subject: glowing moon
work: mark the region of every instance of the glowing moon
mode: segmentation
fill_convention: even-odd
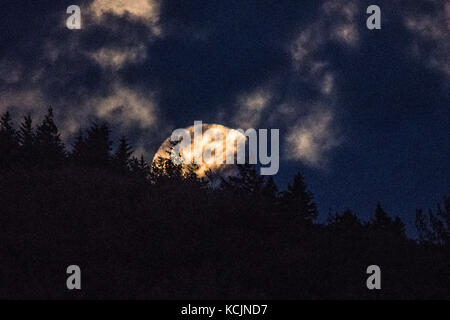
[[[236,166],[232,164],[226,164],[225,160],[229,154],[236,156],[237,150],[236,144],[233,148],[226,148],[226,144],[227,138],[237,140],[237,138],[241,138],[247,140],[246,136],[238,130],[231,129],[219,124],[202,124],[202,131],[204,134],[206,130],[212,129],[222,135],[223,160],[222,163],[217,163],[213,161],[204,161],[198,164],[198,168],[195,173],[200,177],[204,177],[209,169],[212,172],[220,172],[223,176],[236,175]],[[201,153],[202,156],[206,149],[215,146],[215,141],[204,135],[201,141],[201,148],[194,148],[194,126],[192,126],[185,128],[191,135],[191,148],[187,150],[181,150],[180,154],[186,163],[191,163],[193,159]],[[169,136],[162,144],[154,156],[153,161],[154,162],[160,157],[164,159],[170,159],[171,145]]]

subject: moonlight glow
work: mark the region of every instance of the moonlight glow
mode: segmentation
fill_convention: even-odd
[[[238,140],[238,138],[247,139],[245,135],[238,131],[218,124],[203,124],[202,128],[203,132],[209,129],[217,130],[222,134],[224,138],[222,142],[223,158],[222,164],[218,164],[212,161],[206,161],[198,164],[199,167],[196,172],[199,177],[204,177],[207,171],[210,170],[213,172],[222,172],[228,175],[233,174],[235,166],[225,164],[227,155],[231,154],[236,157],[237,148],[235,144],[233,149],[226,148],[226,142],[227,138],[234,140]],[[191,148],[187,150],[183,149],[180,152],[181,157],[183,158],[185,163],[190,163],[193,161],[194,157],[204,153],[208,148],[214,148],[218,142],[214,142],[205,135],[201,141],[201,148],[194,149],[194,126],[191,126],[185,129],[191,133]],[[153,162],[160,157],[166,159],[170,159],[170,138],[167,138],[160,147],[153,158]]]

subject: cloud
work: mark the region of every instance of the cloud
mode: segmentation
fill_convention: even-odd
[[[39,89],[31,88],[21,88],[17,89],[11,88],[3,88],[0,94],[1,97],[0,102],[0,112],[4,112],[9,109],[9,110],[14,111],[14,114],[21,117],[29,113],[32,115],[38,116],[42,113],[37,112],[37,106],[41,104],[45,99],[42,93]]]
[[[358,27],[357,29],[356,19],[359,7],[355,1],[331,0],[333,1],[326,1],[323,5],[322,9],[324,13],[321,19],[329,23],[328,29],[332,39],[344,44],[351,46],[355,46],[358,42],[359,38]]]
[[[336,82],[338,77],[333,67],[334,61],[329,55],[329,45],[336,45],[353,50],[358,48],[360,41],[360,36],[357,25],[357,18],[359,7],[356,1],[324,1],[317,12],[316,19],[305,26],[292,38],[288,46],[288,50],[293,68],[279,77],[275,77],[263,80],[271,85],[262,85],[243,94],[237,94],[237,106],[231,122],[235,127],[244,128],[258,127],[275,128],[283,128],[288,132],[283,138],[287,158],[305,162],[308,166],[321,167],[326,166],[328,153],[342,142],[337,129],[337,122],[334,116],[334,110],[337,106],[338,87]]]
[[[120,69],[129,64],[143,62],[147,56],[146,51],[146,47],[142,44],[132,46],[120,48],[109,48],[103,47],[89,54],[89,56],[103,68],[109,68],[115,70]]]
[[[30,88],[4,89],[0,92],[2,98],[0,102],[0,113],[9,110],[13,111],[15,116],[20,117],[30,113],[36,121],[44,115],[49,105],[54,107],[60,130],[64,139],[68,138],[82,128],[86,126],[86,122],[94,119],[105,120],[116,127],[128,129],[137,127],[141,129],[150,130],[155,130],[156,126],[162,126],[157,121],[157,105],[152,96],[139,91],[141,90],[130,88],[116,83],[111,85],[110,92],[108,95],[104,96],[99,95],[87,97],[78,97],[78,99],[58,101],[44,94],[39,86],[34,86]]]
[[[111,12],[117,15],[123,15],[127,13],[140,18],[145,18],[154,19],[158,14],[158,2],[151,0],[136,0],[132,1],[120,0],[94,0],[90,7],[97,16],[101,16],[103,14],[107,12]]]
[[[340,24],[342,25],[338,25],[333,29],[334,33],[334,37],[338,39],[340,41],[345,43],[349,45],[354,45],[357,43],[358,39],[358,33],[356,28],[354,24]]]
[[[158,0],[135,0],[131,1],[125,0],[94,0],[89,8],[95,18],[98,20],[102,19],[105,14],[112,14],[118,16],[125,16],[127,15],[134,19],[140,20],[149,26],[155,34],[160,34],[161,30],[158,24],[159,22],[159,11],[160,5]]]
[[[83,25],[81,31],[69,31],[65,26],[66,10],[48,13],[49,18],[55,17],[55,27],[49,32],[37,31],[38,35],[31,33],[21,33],[14,50],[0,58],[0,113],[10,108],[18,122],[23,115],[30,113],[36,124],[41,120],[50,104],[54,109],[56,122],[65,141],[70,143],[70,139],[79,129],[88,127],[94,120],[107,120],[112,126],[114,131],[121,132],[129,136],[132,143],[138,141],[141,146],[149,149],[166,126],[158,116],[158,105],[153,94],[156,90],[155,84],[150,88],[138,83],[128,83],[121,72],[130,66],[143,64],[148,60],[147,51],[159,27],[159,6],[157,1],[102,1],[96,0],[90,3],[87,16],[82,4]]]
[[[321,92],[326,95],[328,95],[332,93],[335,85],[334,83],[335,81],[335,76],[330,72],[326,72],[322,78],[321,88]]]
[[[302,26],[301,18],[269,25],[263,15],[254,15],[254,8],[240,3],[226,4],[224,8],[241,13],[235,18],[249,23],[247,31],[236,33],[236,23],[229,21],[215,6],[198,1],[178,2],[150,0],[146,1],[93,0],[81,5],[83,18],[82,31],[68,31],[63,22],[49,32],[23,33],[17,43],[22,51],[0,59],[0,92],[5,98],[0,104],[0,110],[10,103],[17,105],[18,115],[32,109],[34,115],[43,116],[49,104],[54,107],[58,125],[65,139],[69,139],[75,133],[97,119],[106,120],[112,124],[114,131],[129,135],[141,152],[151,149],[160,137],[168,135],[169,122],[180,123],[208,117],[206,107],[211,105],[216,108],[212,113],[234,127],[247,128],[251,127],[280,128],[290,133],[308,128],[306,119],[312,114],[313,105],[326,105],[329,110],[333,108],[338,90],[337,75],[326,47],[331,44],[353,49],[357,47],[360,35],[355,27],[355,5],[349,5],[341,1],[326,1],[317,12],[317,20]],[[316,147],[308,156],[291,155],[302,161],[320,163],[311,159],[325,159],[326,148]],[[49,16],[62,21],[66,13],[55,9]],[[275,9],[280,17],[291,4],[287,1]],[[208,35],[200,41],[191,35],[200,31]],[[329,128],[336,126],[335,120],[332,116],[329,121]],[[235,113],[230,116],[229,105]],[[299,4],[300,9],[310,6]]]
[[[147,46],[155,39],[162,36],[159,21],[159,15],[160,5],[158,0],[136,0],[132,1],[118,0],[94,0],[89,7],[89,11],[91,18],[87,27],[100,27],[100,30],[106,33],[107,40],[101,47],[85,48],[85,53],[98,64],[103,68],[116,71],[125,67],[130,64],[141,63],[147,59]],[[142,30],[138,24],[146,26],[146,30]]]
[[[254,128],[258,126],[260,122],[262,114],[269,105],[272,95],[270,91],[266,89],[259,89],[254,91],[249,94],[243,95],[238,98],[238,109],[233,119],[233,123],[235,126],[243,129]]]
[[[360,44],[360,37],[357,18],[359,7],[356,1],[333,0],[324,2],[319,11],[317,19],[301,30],[290,44],[290,53],[295,71],[304,82],[304,86],[310,87],[315,90],[315,95],[310,99],[312,103],[297,101],[284,103],[277,110],[278,118],[284,118],[288,128],[288,132],[285,138],[285,147],[287,158],[299,160],[311,166],[322,167],[327,164],[327,154],[341,143],[341,139],[338,134],[336,121],[333,110],[337,105],[336,100],[338,87],[336,83],[337,75],[333,67],[333,61],[329,56],[329,44],[335,44],[354,51]]]
[[[21,67],[22,66],[13,64],[5,60],[1,60],[3,61],[0,61],[0,81],[1,81],[7,84],[12,84],[20,82],[23,76],[23,72]]]
[[[113,85],[112,93],[106,97],[99,98],[97,97],[92,99],[88,104],[90,105],[94,105],[96,109],[96,115],[100,118],[124,127],[131,127],[137,125],[141,128],[144,129],[152,127],[156,121],[156,117],[155,113],[156,109],[156,105],[151,98],[137,91],[118,84]]]
[[[312,113],[305,118],[300,120],[288,133],[286,140],[286,153],[289,158],[303,161],[307,164],[313,166],[323,166],[326,162],[325,154],[333,148],[340,144],[340,139],[336,138],[336,133],[333,127],[333,113],[329,110],[320,110]]]
[[[337,43],[345,47],[353,49],[356,47],[360,39],[356,21],[358,10],[358,5],[353,1],[348,1],[334,0],[332,1],[325,1],[320,10],[316,21],[315,21],[301,31],[291,43],[290,48],[290,53],[295,67],[302,77],[311,83],[324,95],[331,95],[334,91],[336,78],[325,53],[328,45],[333,42]]]
[[[312,59],[319,49],[325,42],[323,31],[317,22],[313,24],[302,31],[301,31],[297,37],[291,45],[291,55],[298,67],[301,67]]]
[[[411,49],[414,54],[418,57],[424,59],[425,63],[430,67],[440,71],[448,77],[450,77],[450,34],[449,30],[450,26],[450,3],[447,1],[433,1],[427,0],[426,3],[432,8],[425,13],[418,13],[412,9],[406,10],[403,21],[406,28],[415,36]]]
[[[295,69],[299,74],[302,77],[313,85],[317,89],[327,94],[331,93],[333,86],[333,80],[332,71],[329,70],[327,59],[320,54],[321,49],[325,44],[326,42],[323,36],[323,30],[317,25],[312,25],[312,26],[301,32],[298,36],[292,43],[290,47],[290,52]]]

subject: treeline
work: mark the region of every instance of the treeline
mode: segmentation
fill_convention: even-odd
[[[387,214],[379,203],[370,222],[363,222],[350,210],[330,215],[326,224],[317,223],[317,206],[300,173],[295,175],[285,191],[279,191],[273,179],[260,176],[255,168],[249,165],[238,166],[239,174],[222,180],[219,186],[211,188],[206,180],[196,176],[194,164],[186,170],[164,158],[149,165],[143,157],[133,157],[132,148],[123,136],[113,151],[110,130],[106,124],[95,123],[85,131],[80,132],[69,149],[64,145],[54,121],[53,112],[51,108],[36,128],[28,115],[16,129],[9,113],[3,114],[0,121],[0,298],[99,298],[188,299],[205,298],[214,299],[269,298],[276,299],[449,298],[450,276],[450,198],[434,212],[417,211],[418,240],[407,238],[402,221]],[[73,264],[79,265],[82,271],[82,291],[66,290],[66,267]],[[368,265],[379,265],[382,272],[382,290],[368,290],[366,285]]]
[[[18,129],[14,128],[10,111],[5,112],[0,118],[0,170],[4,170],[19,167],[28,168],[55,169],[66,166],[109,169],[121,173],[131,173],[146,177],[149,167],[142,155],[139,159],[131,156],[132,150],[125,136],[120,139],[117,149],[113,153],[110,128],[104,123],[100,124],[94,123],[84,134],[81,129],[70,151],[61,140],[59,131],[54,121],[53,110],[50,106],[42,122],[34,129],[33,120],[29,115],[25,116]]]

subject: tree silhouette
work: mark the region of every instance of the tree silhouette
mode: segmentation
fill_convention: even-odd
[[[362,228],[362,224],[360,220],[352,211],[347,209],[341,214],[337,213],[328,217],[328,223],[330,227],[337,229],[341,232],[341,231],[348,230],[354,231]]]
[[[72,146],[72,151],[70,154],[69,158],[72,164],[73,164],[80,167],[84,165],[87,160],[88,156],[86,153],[87,151],[85,144],[85,140],[83,136],[83,132],[84,131],[80,130],[79,131]]]
[[[235,190],[244,195],[255,195],[259,193],[263,189],[264,185],[264,178],[257,173],[256,167],[257,166],[245,163],[247,164],[237,164],[238,174],[235,176],[230,176],[225,185],[229,188]]]
[[[303,176],[298,172],[294,177],[293,182],[289,184],[286,191],[282,194],[283,211],[289,216],[300,216],[303,220],[311,222],[317,218],[318,214],[316,205],[313,200],[313,196],[311,192],[307,189]]]
[[[431,209],[426,217],[422,210],[418,210],[416,214],[416,224],[418,231],[419,235],[419,239],[424,242],[429,241],[429,242],[441,245],[450,246],[450,197],[446,197],[444,200],[444,207],[443,209],[439,203],[437,206],[436,213],[435,215]]]
[[[380,203],[378,203],[376,208],[374,220],[370,224],[371,227],[378,232],[383,233],[384,237],[386,234],[393,235],[397,235],[405,238],[405,230],[403,222],[397,217],[393,219],[385,212]]]
[[[278,188],[272,176],[270,176],[270,177],[266,179],[263,186],[261,190],[261,194],[262,196],[268,203],[278,205],[278,194],[279,196]]]
[[[57,127],[54,122],[53,110],[50,106],[46,115],[42,123],[37,127],[35,140],[36,142],[36,148],[38,152],[38,160],[40,165],[46,168],[54,168],[62,165],[65,158],[66,157],[65,148],[61,140],[59,131]]]
[[[83,133],[80,131],[74,143],[71,158],[76,165],[83,167],[106,168],[111,167],[111,158],[112,142],[110,139],[110,130],[106,123],[101,124],[95,123],[88,129],[86,138],[83,137]]]
[[[178,155],[180,161],[176,162],[172,161],[172,151],[175,146],[181,141],[174,141],[170,140],[168,149],[166,151],[168,158],[159,156],[152,164],[150,170],[150,180],[155,183],[167,184],[168,183],[180,183],[183,179],[183,164],[181,161],[181,155]]]
[[[130,157],[133,152],[125,136],[121,136],[123,137],[120,140],[119,145],[117,149],[112,158],[113,165],[114,169],[120,173],[126,173],[130,171]]]
[[[194,164],[176,164],[168,157],[159,157],[149,165],[141,154],[140,159],[131,154],[131,148],[125,136],[121,138],[115,151],[111,154],[110,130],[106,124],[94,123],[85,133],[81,130],[74,140],[69,157],[64,157],[64,147],[50,109],[43,122],[34,131],[31,116],[26,116],[16,132],[9,112],[0,118],[0,248],[2,282],[0,288],[0,298],[71,298],[214,299],[423,299],[436,298],[449,299],[450,278],[447,271],[450,260],[450,198],[426,215],[419,209],[417,213],[417,227],[421,240],[406,238],[403,221],[388,214],[378,202],[373,219],[362,222],[357,214],[349,210],[329,216],[326,223],[317,222],[317,209],[313,197],[300,173],[295,176],[285,191],[279,192],[273,178],[262,177],[253,165],[238,165],[236,176],[222,177],[222,183],[211,185],[196,175],[198,166]],[[59,270],[76,260],[89,270],[89,289],[83,291],[82,297],[61,289]],[[366,267],[372,264],[380,265],[383,271],[384,289],[375,293],[365,288]],[[178,141],[172,141],[169,148],[169,154]]]
[[[133,174],[139,177],[146,179],[149,177],[150,171],[150,167],[146,161],[143,155],[141,155],[139,159],[135,157],[132,157],[130,161],[130,169]]]
[[[18,143],[15,129],[13,127],[11,116],[8,110],[0,117],[0,169],[5,169],[10,167],[17,159],[16,159],[18,147]]]
[[[35,143],[36,135],[33,128],[32,119],[30,115],[25,116],[18,132],[18,139],[20,146],[20,161],[26,166],[33,166],[36,164],[37,160],[36,148]]]

